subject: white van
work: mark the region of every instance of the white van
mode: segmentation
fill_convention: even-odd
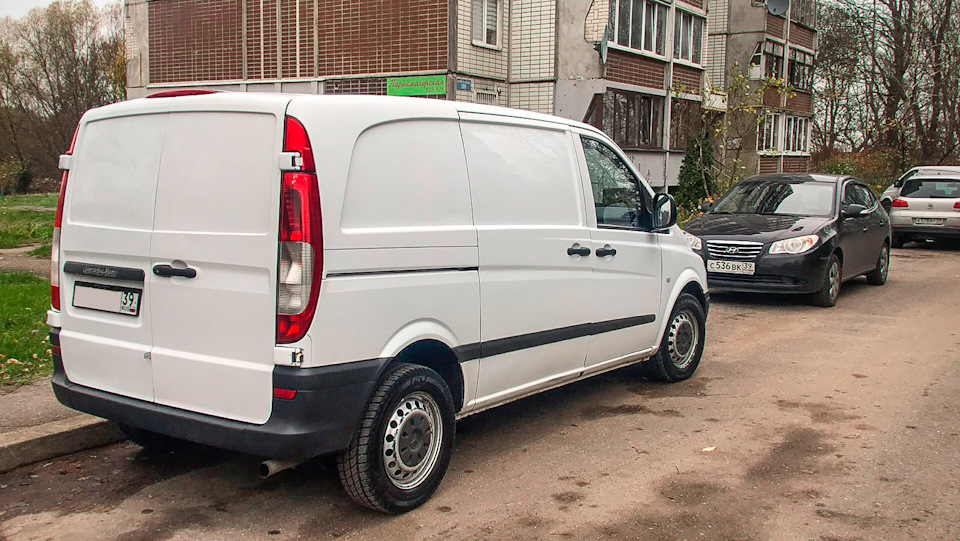
[[[183,439],[265,457],[264,475],[317,455],[334,455],[346,492],[364,506],[398,514],[421,505],[433,494],[448,467],[456,419],[631,363],[644,362],[652,377],[673,382],[691,377],[702,356],[708,300],[704,264],[675,225],[677,208],[669,195],[655,195],[608,137],[589,125],[517,110],[418,98],[220,93],[196,96],[171,94],[92,109],[81,120],[70,152],[59,160],[64,173],[52,252],[52,309],[48,314],[55,363],[54,391],[64,405],[118,422],[130,439],[147,447],[169,448]]]

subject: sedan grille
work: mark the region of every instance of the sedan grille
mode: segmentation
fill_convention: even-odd
[[[762,250],[764,244],[755,242],[741,241],[732,241],[710,240],[707,243],[707,250],[710,258],[718,259],[739,260],[750,260],[756,258]]]

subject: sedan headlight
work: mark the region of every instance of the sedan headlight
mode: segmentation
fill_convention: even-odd
[[[781,240],[773,243],[769,250],[769,254],[790,254],[795,255],[804,253],[815,247],[819,241],[819,236],[815,235],[808,235],[806,236],[797,237]]]
[[[684,236],[690,247],[694,250],[702,250],[702,239],[685,231],[683,231]]]

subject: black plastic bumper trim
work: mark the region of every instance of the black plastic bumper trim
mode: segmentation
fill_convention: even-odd
[[[289,400],[273,399],[271,416],[266,423],[259,425],[221,418],[148,402],[75,384],[67,379],[60,355],[54,355],[53,390],[58,400],[68,407],[117,422],[195,442],[263,457],[291,459],[305,458],[342,451],[348,447],[370,394],[387,360],[378,359],[329,367],[307,368],[275,367],[273,386],[298,390],[296,398]]]

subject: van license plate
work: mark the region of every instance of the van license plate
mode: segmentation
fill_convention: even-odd
[[[141,289],[83,282],[76,282],[74,286],[73,303],[74,307],[96,310],[106,312],[138,317],[142,293]]]
[[[914,218],[914,225],[943,225],[945,222],[945,218]]]
[[[749,275],[753,275],[755,272],[755,262],[744,262],[713,260],[707,260],[707,271],[710,272],[725,273]]]

